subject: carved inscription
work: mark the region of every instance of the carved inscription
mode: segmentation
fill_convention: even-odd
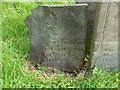
[[[105,3],[106,2],[99,4],[101,5],[100,10],[98,16],[99,14],[99,17],[96,24],[96,32],[93,33],[95,33],[95,37],[94,37],[95,39],[93,49],[92,65],[91,66],[91,67],[95,66],[93,65],[104,66],[110,69],[112,69],[116,67],[117,65],[118,67],[118,7],[115,3],[111,2],[107,2]],[[102,22],[104,23],[101,23]]]
[[[75,39],[77,38],[72,39],[68,39],[60,38],[61,37],[58,38],[50,39],[50,43],[49,47],[46,47],[45,50],[46,51],[45,55],[48,56],[49,56],[49,60],[55,60],[55,61],[60,59],[58,59],[59,57],[66,58],[73,57],[74,60],[80,60],[82,56],[83,55],[80,55],[81,52],[85,52],[83,51],[85,50],[83,41],[85,40],[81,39]]]

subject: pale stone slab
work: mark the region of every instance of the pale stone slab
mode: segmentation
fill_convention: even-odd
[[[105,67],[113,69],[114,68],[117,66],[118,66],[118,5],[116,3],[110,2],[103,2],[97,5],[98,6],[98,10],[96,14],[95,29],[94,27],[93,39],[91,55],[92,56],[91,61],[92,59],[91,68],[95,65],[101,66],[105,66]]]
[[[31,52],[29,58],[29,60],[35,61],[35,60],[41,64],[41,65],[46,66],[57,68],[57,69],[66,71],[70,72],[74,72],[74,70],[78,71],[77,70],[82,68],[84,64],[83,58],[85,53],[85,42],[86,38],[87,18],[87,14],[86,10],[87,4],[76,4],[72,5],[41,5],[33,9],[31,15],[27,17],[25,21],[29,29],[29,31],[31,42],[30,50]]]

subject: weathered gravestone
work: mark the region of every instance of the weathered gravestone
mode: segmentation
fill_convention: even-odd
[[[118,66],[118,7],[117,3],[109,2],[102,2],[97,5],[98,9],[97,9],[95,25],[93,36],[92,50],[91,53],[92,58],[90,59],[92,60],[91,67],[93,67],[95,65],[102,66],[106,66],[104,67],[112,69],[117,66]]]
[[[77,2],[79,0],[75,0],[76,2],[77,4],[86,3],[88,4],[87,19],[87,30],[86,37],[87,35],[86,39],[86,43],[85,46],[86,50],[90,50],[91,46],[91,42],[93,33],[94,22],[95,20],[96,6],[96,2]]]
[[[60,70],[68,71],[69,72],[73,72],[74,70],[78,71],[77,70],[82,68],[84,64],[83,58],[85,53],[85,44],[86,36],[87,20],[86,15],[87,11],[86,10],[87,4],[76,4],[72,5],[40,5],[32,10],[32,14],[28,16],[25,20],[26,23],[29,29],[29,31],[31,42],[30,50],[31,52],[29,57],[29,61],[30,60],[36,61],[34,60],[40,61],[39,63],[44,66],[47,66],[56,68]]]

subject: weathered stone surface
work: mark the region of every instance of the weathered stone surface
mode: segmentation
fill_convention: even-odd
[[[69,71],[67,72],[72,72],[75,70],[81,69],[82,68],[84,63],[83,60],[84,55],[85,51],[86,30],[87,26],[87,20],[86,10],[87,4],[77,4],[73,5],[41,5],[37,7],[32,10],[32,14],[28,16],[25,20],[26,23],[28,27],[31,41],[30,51],[31,51],[29,58],[29,60],[35,61],[40,61],[39,63],[44,66],[47,66],[56,68],[60,70]]]
[[[107,3],[109,2],[104,2],[97,5],[98,7],[96,18],[94,31],[93,36],[92,50],[91,53],[92,59],[91,57],[92,62],[91,67],[93,67],[95,65],[101,66],[105,66],[105,67],[113,69],[114,67],[118,66],[118,5],[115,3],[111,2]]]
[[[88,4],[87,19],[87,30],[86,37],[87,35],[86,40],[86,45],[85,43],[86,50],[90,50],[91,46],[92,39],[93,31],[94,24],[96,11],[96,2],[77,2],[77,0],[75,0],[77,4],[86,3]]]
[[[90,50],[91,46],[92,38],[93,34],[93,30],[95,18],[96,10],[96,2],[87,2],[88,6],[87,19],[87,32],[86,37],[87,35],[86,40],[86,50]]]

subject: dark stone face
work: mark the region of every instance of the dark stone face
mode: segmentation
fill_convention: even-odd
[[[57,68],[57,69],[70,72],[74,72],[74,70],[78,71],[77,70],[82,68],[84,63],[83,59],[85,52],[86,31],[87,27],[87,15],[86,8],[87,4],[77,4],[73,5],[41,5],[33,9],[32,10],[32,14],[28,16],[25,20],[25,22],[27,25],[28,26],[31,43],[30,49],[31,53],[30,52],[29,60],[33,61],[34,62],[36,61],[40,63],[41,65],[51,67]]]
[[[86,50],[90,50],[91,46],[92,36],[93,34],[94,24],[96,12],[97,3],[99,2],[80,2],[77,0],[75,0],[77,4],[86,3],[88,4],[87,17],[87,30],[86,37],[87,35],[86,39],[86,43],[85,46]]]

